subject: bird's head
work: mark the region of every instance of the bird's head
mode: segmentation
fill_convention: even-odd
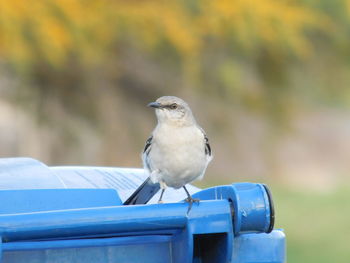
[[[158,123],[161,124],[165,123],[168,124],[189,125],[193,124],[195,121],[192,114],[191,110],[188,105],[185,101],[177,97],[173,96],[164,96],[159,98],[154,102],[149,103],[148,106],[155,108],[156,115],[158,120]]]

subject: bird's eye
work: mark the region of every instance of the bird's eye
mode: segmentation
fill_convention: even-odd
[[[178,105],[175,103],[174,103],[169,106],[171,110],[172,109],[177,109]]]

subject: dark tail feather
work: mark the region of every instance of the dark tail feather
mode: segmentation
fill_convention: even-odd
[[[145,204],[157,193],[160,188],[160,187],[159,183],[153,184],[149,176],[136,190],[124,203],[123,205],[130,205]]]

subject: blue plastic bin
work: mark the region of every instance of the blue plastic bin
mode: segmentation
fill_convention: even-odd
[[[165,204],[157,204],[158,192],[147,205],[123,205],[123,203],[147,177],[142,169],[95,167],[49,167],[36,160],[28,158],[2,158],[0,162],[0,263],[7,263],[59,263],[67,262],[74,263],[106,262],[121,263],[147,262],[158,263],[175,262],[188,263],[219,262],[244,263],[285,263],[285,234],[280,230],[273,230],[274,214],[271,195],[265,185],[252,183],[241,183],[210,188],[202,190],[192,186],[187,187],[194,197],[201,199],[199,204],[194,204],[188,212],[188,204],[182,201],[186,196],[183,190],[166,190],[164,197]]]

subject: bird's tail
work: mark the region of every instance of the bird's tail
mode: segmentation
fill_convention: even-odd
[[[157,193],[160,188],[160,187],[159,183],[152,183],[151,179],[149,176],[135,191],[124,203],[123,205],[130,205],[145,204]]]

